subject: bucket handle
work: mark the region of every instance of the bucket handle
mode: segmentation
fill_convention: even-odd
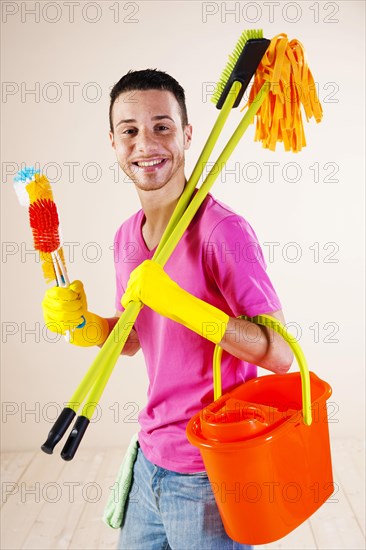
[[[312,421],[310,382],[309,372],[306,360],[303,352],[295,337],[288,332],[286,328],[278,319],[266,314],[262,314],[257,316],[251,317],[245,315],[238,317],[263,326],[269,327],[281,335],[291,348],[297,361],[300,370],[302,390],[302,404],[303,418],[305,425],[311,425]],[[221,360],[223,349],[217,344],[214,351],[213,362],[214,396],[215,401],[222,395],[221,374]]]

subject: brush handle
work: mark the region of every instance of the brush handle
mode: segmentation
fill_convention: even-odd
[[[59,253],[59,249],[51,253],[52,260],[58,286],[65,288],[70,287],[70,281],[66,269],[62,260]],[[69,330],[66,331],[64,336],[66,341],[69,343],[71,339],[71,335]],[[85,327],[86,320],[83,315],[83,322],[76,327],[77,329]]]
[[[62,273],[59,266],[55,252],[51,252],[51,256],[54,270],[56,278],[57,286],[61,287],[65,287],[66,285],[62,277]]]
[[[66,269],[62,260],[59,253],[59,250],[54,251],[52,254],[53,263],[56,270],[56,264],[58,267],[58,273],[61,274],[62,280],[63,280],[63,284],[59,285],[60,286],[66,287],[70,286],[70,282],[67,273]]]
[[[60,257],[58,250],[51,252],[52,259],[58,287],[67,288],[70,284],[66,271],[65,267]],[[71,337],[70,330],[66,330],[64,337],[69,344]]]

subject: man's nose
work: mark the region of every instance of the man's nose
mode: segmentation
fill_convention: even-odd
[[[151,152],[155,150],[158,142],[154,133],[147,129],[141,129],[138,134],[137,139],[136,146],[139,151],[146,153]]]

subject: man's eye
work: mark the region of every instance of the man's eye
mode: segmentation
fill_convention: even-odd
[[[131,134],[136,132],[136,130],[134,129],[127,129],[123,131],[122,134]]]
[[[165,130],[169,130],[169,128],[167,126],[163,125],[159,125],[158,128],[158,130],[164,131]]]

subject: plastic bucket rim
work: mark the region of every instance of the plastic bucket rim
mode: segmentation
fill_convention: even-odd
[[[222,442],[214,440],[208,440],[199,436],[193,428],[195,423],[199,423],[202,410],[196,413],[187,423],[186,432],[187,437],[191,444],[201,449],[209,450],[213,450],[221,452],[227,452],[237,451],[246,446],[254,446],[265,445],[278,438],[284,436],[286,432],[301,424],[309,428],[311,427],[304,422],[302,409],[300,407],[296,412],[296,421],[290,421],[295,415],[293,415],[287,418],[271,432],[267,432],[261,435],[261,433],[240,441]],[[320,397],[312,401],[311,405],[318,403],[322,403],[326,404],[327,400],[332,394],[332,388],[328,383],[320,378],[313,372],[309,370],[310,382],[314,379],[324,385],[324,391]],[[297,377],[301,376],[299,372],[294,372],[281,375],[269,375],[271,376],[290,377]],[[254,382],[266,377],[260,377],[247,382]],[[221,396],[218,400],[223,398],[225,396]]]

